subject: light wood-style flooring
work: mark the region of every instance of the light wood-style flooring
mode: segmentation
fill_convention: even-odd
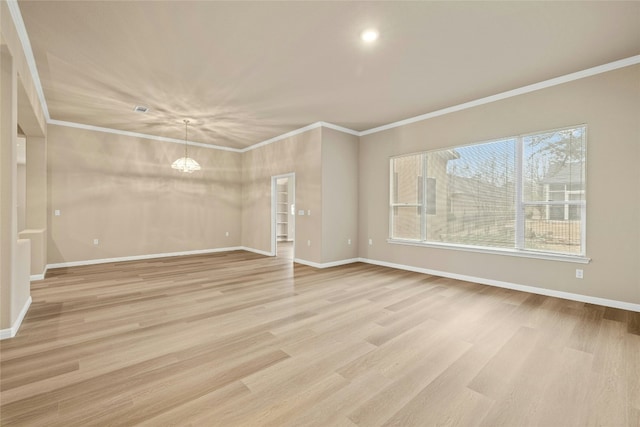
[[[581,303],[359,263],[322,270],[294,264],[290,260],[238,251],[226,253],[107,264],[52,270],[46,280],[32,283],[33,303],[16,338],[1,342],[1,426],[177,425],[214,426],[640,426],[640,314]]]

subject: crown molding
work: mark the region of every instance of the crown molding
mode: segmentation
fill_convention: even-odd
[[[195,142],[189,142],[190,145],[213,149],[243,153],[320,127],[324,127],[360,137],[376,133],[417,122],[479,106],[566,83],[633,65],[640,64],[640,55],[634,56],[540,82],[453,106],[362,131],[357,131],[329,123],[320,121],[252,145],[243,149],[239,149]],[[41,83],[27,32],[22,18],[17,0],[6,0],[13,21],[23,48],[30,72],[40,100],[47,124],[72,127],[167,142],[184,144],[182,140],[88,125],[51,119]]]
[[[289,138],[320,127],[322,126],[323,122],[316,122],[306,126],[286,133],[269,139],[255,144],[240,150],[241,152],[245,152],[253,150],[279,141],[284,139]]]
[[[333,124],[326,122],[320,122],[322,127],[324,127],[338,131],[356,136],[361,136],[361,132],[357,131],[344,127]]]
[[[413,123],[479,106],[513,97],[551,87],[622,68],[640,63],[640,55],[631,57],[609,63],[540,82],[486,97],[442,109],[421,115],[399,121],[360,132],[360,136],[364,136]]]
[[[38,97],[40,101],[44,116],[47,123],[50,121],[50,117],[47,105],[32,49],[27,31],[23,21],[17,0],[6,0],[7,5],[22,47],[27,63]]]
[[[165,142],[180,144],[185,144],[185,140],[178,139],[158,136],[134,132],[126,131],[83,124],[72,122],[49,119],[48,124],[74,128],[94,131],[121,135],[126,136],[141,138]],[[235,152],[242,152],[242,150],[234,148],[227,147],[191,141],[186,142],[190,146],[191,146]]]

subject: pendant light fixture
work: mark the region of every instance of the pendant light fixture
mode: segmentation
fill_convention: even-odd
[[[185,125],[185,148],[184,157],[181,157],[172,163],[171,168],[179,170],[183,172],[190,173],[202,169],[198,162],[188,156],[187,130],[190,121],[185,119],[184,121]]]

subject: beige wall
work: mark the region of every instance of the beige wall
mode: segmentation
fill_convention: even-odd
[[[16,268],[17,236],[17,212],[15,208],[17,203],[17,160],[16,145],[17,123],[17,76],[12,58],[7,48],[2,44],[0,54],[0,212],[0,329],[7,329],[12,326],[16,316],[12,311],[12,300],[15,295],[13,291],[14,284],[13,275]]]
[[[322,252],[322,262],[326,263],[356,258],[358,254],[357,248],[358,218],[358,155],[359,137],[323,127],[322,132]],[[350,238],[351,244],[347,243]]]
[[[47,258],[47,186],[47,150],[46,137],[30,136],[26,142],[26,155],[27,159],[26,170],[26,230],[20,233],[21,238],[29,238],[31,242],[31,274],[35,276],[41,276],[46,272]]]
[[[45,229],[47,225],[47,154],[46,139],[42,137],[28,137],[26,143],[26,153],[27,158],[26,171],[26,229]]]
[[[0,194],[0,336],[7,337],[15,333],[19,325],[19,316],[28,305],[30,293],[29,273],[30,257],[30,245],[28,241],[18,241],[18,194],[18,170],[15,144],[19,125],[27,136],[32,135],[45,136],[44,115],[17,32],[12,20],[7,2],[0,2],[0,51],[1,55],[0,96],[0,186],[2,190]],[[27,216],[29,212],[20,212],[22,218]]]
[[[12,325],[15,325],[17,318],[24,309],[26,304],[30,297],[30,253],[31,239],[18,239],[16,243],[16,262],[13,273],[14,277],[14,285],[12,291],[11,305],[12,321]]]
[[[360,257],[446,272],[640,304],[640,276],[637,271],[640,254],[640,142],[640,66],[633,66],[508,99],[361,137],[360,148],[359,225]],[[587,254],[592,260],[589,265],[450,250],[387,244],[388,226],[389,157],[405,153],[449,147],[507,136],[562,127],[583,123],[588,124],[587,207]],[[575,279],[575,268],[584,268],[584,279]],[[375,242],[371,247],[366,243],[369,237]]]
[[[237,153],[191,147],[189,153],[203,165],[202,171],[187,176],[168,167],[173,159],[181,154],[181,145],[74,128],[50,125],[48,131],[49,236],[47,262],[53,264],[110,258],[240,246],[271,253],[271,176],[295,173],[296,210],[305,210],[305,216],[295,216],[295,258],[317,263],[324,263],[357,257],[357,187],[358,137],[324,128],[319,128],[243,153]],[[54,210],[60,210],[61,216],[53,216]],[[99,239],[99,245],[93,245],[93,239]]]
[[[190,147],[188,153],[202,165],[202,171],[187,174],[171,169],[170,164],[183,154],[183,145],[61,126],[49,125],[48,134],[49,235],[48,248],[48,264],[120,257],[233,247],[240,245],[241,189],[241,153]],[[61,216],[53,216],[54,210],[60,210]],[[93,239],[99,239],[99,245],[93,245]]]
[[[266,252],[271,252],[271,177],[289,173],[295,173],[295,192],[296,210],[311,210],[311,215],[295,216],[295,257],[303,260],[322,263],[322,196],[321,129],[317,128],[243,153],[242,246]]]

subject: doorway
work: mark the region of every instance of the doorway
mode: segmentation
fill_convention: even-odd
[[[271,252],[277,257],[293,260],[295,252],[295,173],[289,173],[272,177],[272,215]]]

